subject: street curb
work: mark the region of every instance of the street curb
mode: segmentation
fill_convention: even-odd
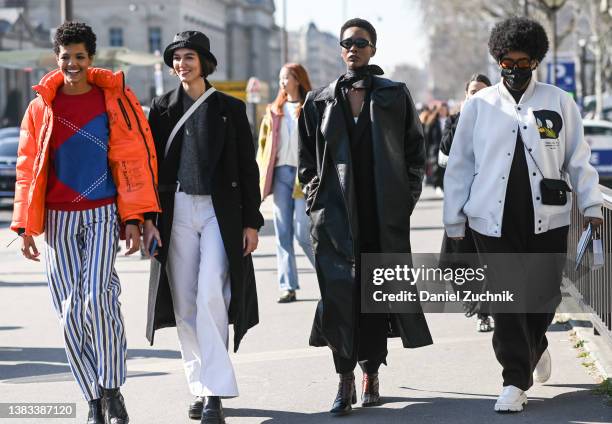
[[[591,320],[591,314],[587,313],[557,313],[555,317],[555,323],[567,325],[569,330],[574,332],[575,338],[573,341],[573,347],[579,352],[585,352],[588,354],[585,358],[583,366],[587,367],[594,376],[599,379],[604,380],[612,377],[612,346],[607,343],[605,338],[595,334],[594,328]],[[576,343],[580,343],[580,346],[576,347]]]

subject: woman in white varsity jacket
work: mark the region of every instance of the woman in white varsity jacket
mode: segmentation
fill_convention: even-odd
[[[535,381],[544,382],[550,377],[551,363],[545,333],[554,316],[554,310],[560,300],[561,267],[557,261],[542,261],[543,253],[565,254],[573,194],[586,222],[597,228],[602,222],[602,197],[598,187],[598,174],[589,163],[590,150],[583,137],[582,120],[577,106],[569,94],[554,86],[537,82],[531,75],[549,49],[546,33],[540,24],[527,18],[511,18],[497,24],[491,32],[488,49],[499,65],[502,78],[498,84],[480,91],[465,104],[456,130],[445,176],[444,224],[448,238],[459,239],[464,237],[466,221],[472,230],[481,261],[490,262],[487,276],[492,286],[505,282],[519,294],[526,294],[519,302],[525,309],[518,308],[507,313],[494,312],[495,325],[493,345],[496,356],[503,368],[504,387],[495,405],[497,412],[520,412],[528,401],[525,392]],[[547,300],[545,311],[533,307],[533,301]],[[535,258],[536,266],[524,266],[525,258]],[[504,253],[503,261],[494,261]]]

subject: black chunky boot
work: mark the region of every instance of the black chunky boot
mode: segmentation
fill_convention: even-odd
[[[198,396],[195,399],[189,406],[188,413],[190,419],[199,420],[201,419],[203,407],[203,398]]]
[[[335,399],[330,413],[337,416],[349,414],[352,409],[352,404],[357,403],[355,384],[355,377],[353,372],[342,374],[340,374],[340,380],[337,395]]]
[[[89,410],[87,424],[104,424],[104,418],[102,413],[101,404],[101,399],[96,399],[88,402]]]
[[[119,388],[111,389],[107,389],[103,388],[102,391],[103,396],[101,401],[104,420],[105,424],[129,424],[129,418],[125,406],[124,400]]]
[[[378,373],[373,373],[369,374],[365,373],[363,374],[362,391],[362,406],[365,407],[376,406],[380,404],[379,384]]]
[[[218,396],[206,396],[204,399],[202,415],[201,420],[201,424],[225,424],[225,422],[223,410],[220,397]]]

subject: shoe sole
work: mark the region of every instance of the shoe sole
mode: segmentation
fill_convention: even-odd
[[[277,303],[289,303],[294,302],[298,299],[295,297],[293,297],[289,299],[281,299],[277,300]]]
[[[201,420],[201,413],[199,414],[194,413],[190,412],[189,413],[188,415],[190,419],[195,420]]]
[[[378,401],[365,403],[362,403],[361,407],[372,407],[381,405],[382,402],[379,399]]]
[[[352,412],[352,408],[349,408],[351,409],[340,411],[334,412],[330,411],[330,413],[331,415],[336,417],[343,416],[350,414]]]
[[[528,404],[527,400],[524,400],[520,405],[512,404],[496,404],[494,408],[495,412],[502,413],[512,413],[521,412],[524,410],[524,406]]]

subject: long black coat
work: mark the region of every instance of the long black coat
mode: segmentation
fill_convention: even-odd
[[[429,171],[428,177],[426,182],[436,187],[440,187],[443,185],[444,169],[438,165],[438,157],[442,139],[443,129],[437,117],[434,121],[427,125],[427,131],[426,129],[427,138],[426,142],[427,148],[427,163]]]
[[[355,280],[355,255],[359,233],[356,199],[352,165],[350,155],[350,141],[343,110],[336,90],[337,80],[327,87],[308,93],[299,122],[299,180],[305,186],[317,176],[320,180],[310,211],[311,227],[321,299],[318,304],[309,343],[314,346],[328,346],[342,356],[349,358],[353,356],[356,319],[353,308],[359,282]],[[404,84],[373,76],[370,105],[363,105],[370,108],[373,151],[376,204],[379,221],[381,253],[410,253],[410,216],[421,193],[425,156],[424,138],[421,125],[408,90]],[[420,313],[405,314],[389,314],[390,330],[389,337],[401,336],[404,347],[418,347],[431,344],[432,340],[424,315]]]
[[[254,145],[244,102],[219,92],[215,92],[209,97],[207,112],[209,152],[209,161],[211,172],[211,195],[229,263],[231,283],[231,300],[229,308],[229,322],[234,325],[234,351],[238,349],[239,344],[246,331],[258,323],[258,307],[254,272],[251,254],[243,258],[243,228],[248,227],[259,229],[263,224],[263,218],[259,211],[260,204],[259,175],[255,159]],[[168,279],[165,269],[173,219],[174,192],[163,188],[176,184],[183,134],[183,130],[178,131],[165,158],[165,146],[171,131],[182,115],[184,90],[180,87],[154,99],[150,110],[149,121],[155,142],[158,160],[161,212],[157,225],[161,233],[162,245],[157,257],[151,263],[147,331],[147,339],[153,344],[155,329],[176,325]]]

